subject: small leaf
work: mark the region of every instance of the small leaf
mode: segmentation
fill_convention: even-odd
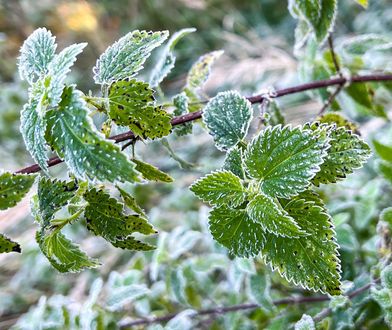
[[[355,0],[355,2],[356,2],[362,6],[362,7],[366,9],[368,6],[368,0]]]
[[[140,31],[136,30],[129,33],[107,48],[97,61],[96,65],[93,70],[94,74],[94,79],[97,84],[105,84],[109,85],[116,80],[120,80],[132,77],[136,75],[138,71],[142,69],[144,63],[153,49],[161,45],[168,36],[168,32],[166,31],[159,32],[145,31]]]
[[[51,263],[58,271],[63,273],[68,272],[79,272],[85,269],[94,268],[100,265],[96,259],[89,258],[84,252],[80,250],[79,246],[72,242],[59,232],[55,231],[45,235],[41,232],[36,232],[36,239],[42,251]]]
[[[12,240],[4,235],[0,233],[0,253],[5,253],[16,252],[21,253],[21,249],[19,243],[16,242]]]
[[[222,49],[219,51],[214,51],[206,54],[200,57],[193,65],[190,70],[188,74],[186,86],[189,90],[197,90],[203,87],[204,84],[207,80],[210,74],[211,68],[216,59],[218,59],[223,53]]]
[[[327,184],[328,183],[334,183],[343,179],[355,169],[360,168],[366,160],[370,157],[371,151],[369,146],[357,135],[348,130],[343,127],[338,127],[330,126],[329,129],[330,145],[332,146],[328,150],[328,154],[325,158],[324,162],[320,167],[320,171],[315,176],[312,181],[317,187],[321,183]]]
[[[189,99],[186,93],[182,92],[174,97],[173,100],[173,105],[175,106],[175,110],[173,111],[173,115],[176,116],[180,116],[189,113],[188,102],[189,104]],[[187,135],[188,134],[192,133],[192,129],[193,127],[192,122],[188,122],[180,125],[176,125],[174,128],[175,133],[179,136]]]
[[[289,237],[297,237],[302,236],[307,233],[301,230],[294,219],[287,214],[281,207],[281,206],[270,197],[260,194],[252,199],[247,206],[246,209],[248,215],[255,223],[260,223],[263,229],[278,236]]]
[[[249,294],[256,302],[262,309],[268,313],[274,312],[276,309],[271,298],[270,293],[270,287],[271,285],[269,276],[264,274],[257,274],[249,276]]]
[[[31,188],[35,180],[36,175],[18,174],[14,174],[7,172],[5,172],[0,175],[0,210],[4,210],[12,207],[16,205],[28,192]]]
[[[239,142],[246,136],[252,116],[252,108],[250,102],[245,98],[241,96],[238,92],[232,91],[219,93],[208,102],[203,112],[203,120],[214,139],[216,145],[219,150],[225,150],[235,146]]]
[[[387,265],[381,272],[381,282],[384,287],[390,290],[392,290],[392,265]]]
[[[278,269],[280,274],[297,285],[299,284],[306,288],[316,291],[326,292],[332,295],[337,295],[341,294],[340,285],[340,267],[334,230],[331,218],[319,204],[323,204],[320,199],[317,204],[313,201],[307,201],[300,195],[285,203],[282,200],[282,205],[285,211],[292,217],[293,217],[301,229],[305,230],[310,235],[297,238],[290,238],[278,236],[265,232],[265,243],[262,251],[262,255],[266,262],[270,264],[273,269]]]
[[[142,174],[143,178],[144,178],[150,181],[156,181],[165,182],[169,183],[174,181],[174,179],[169,175],[168,174],[161,171],[157,168],[147,163],[140,160],[134,159],[131,160],[136,164],[136,168],[135,169]]]
[[[46,134],[46,138],[48,142],[57,153],[60,158],[64,160],[72,172],[77,178],[93,180],[96,179],[100,180],[131,182],[138,180],[137,173],[134,168],[135,167],[112,141],[105,140],[103,136],[94,127],[91,119],[88,115],[88,109],[81,92],[74,89],[74,87],[66,87],[63,93],[62,100],[57,109],[48,111],[46,117],[48,124],[48,128]]]
[[[362,34],[354,37],[348,38],[343,41],[341,46],[344,53],[353,56],[357,55],[361,56],[365,55],[368,51],[375,51],[384,50],[392,48],[392,40],[388,35],[375,34]]]
[[[392,184],[392,163],[384,161],[380,161],[377,165],[378,165],[378,169],[383,176]]]
[[[255,223],[252,219],[251,220],[244,209],[232,209],[225,207],[217,207],[212,210],[209,217],[209,228],[214,239],[227,248],[228,248],[229,252],[239,257],[254,257],[259,254],[265,241],[264,231],[259,223]]]
[[[117,81],[110,86],[109,91],[109,104],[110,108],[109,113],[110,118],[118,125],[127,126],[131,129],[136,136],[140,136],[144,138],[160,138],[169,134],[171,129],[170,115],[160,108],[155,106],[155,100],[153,95],[154,91],[150,88],[148,84],[134,79]]]
[[[321,132],[314,132],[298,127],[284,126],[286,127],[276,126],[274,128],[268,127],[252,140],[245,152],[244,159],[244,164],[247,172],[251,177],[260,181],[260,191],[270,196],[287,198],[293,196],[306,189],[309,185],[311,180],[320,169],[320,166],[327,154],[326,151],[329,147],[328,140]]]
[[[313,321],[312,317],[306,314],[303,314],[301,318],[298,322],[296,322],[294,329],[297,330],[314,330],[316,329],[314,319]]]
[[[154,248],[150,245],[136,240],[130,235],[136,232],[146,235],[155,234],[156,232],[146,219],[138,215],[127,215],[123,213],[123,205],[117,201],[108,194],[101,190],[92,189],[84,194],[85,199],[89,204],[85,210],[85,216],[87,223],[87,228],[99,236],[101,236],[115,246],[126,249],[139,250],[150,250]]]
[[[227,152],[222,169],[225,170],[230,171],[237,176],[242,179],[245,179],[245,171],[243,167],[242,160],[243,154],[241,149],[237,147],[234,147]]]
[[[150,79],[150,83],[152,87],[157,87],[162,81],[171,71],[174,67],[176,58],[173,52],[175,46],[178,42],[181,39],[185,36],[197,30],[194,28],[186,28],[180,30],[173,34],[167,43],[164,49],[160,55],[159,60],[153,70],[152,75]]]
[[[201,178],[194,183],[190,188],[193,193],[202,200],[207,203],[220,206],[225,205],[230,205],[235,207],[241,205],[245,200],[247,195],[240,179],[231,172],[227,171],[216,171]]]
[[[55,42],[55,37],[51,33],[51,32],[44,28],[39,28],[32,33],[25,41],[20,50],[20,56],[18,59],[19,72],[22,79],[27,81],[32,84],[45,74],[47,73],[49,63],[53,60],[57,46]]]
[[[316,121],[320,123],[321,124],[327,124],[329,125],[336,124],[337,127],[343,127],[347,130],[349,130],[353,132],[354,133],[359,135],[359,128],[357,124],[353,122],[350,121],[341,114],[337,112],[329,112],[325,114],[316,118]]]
[[[383,209],[381,213],[380,214],[380,220],[385,222],[388,223],[391,228],[392,228],[392,207],[388,207],[388,208]]]
[[[123,199],[126,206],[138,214],[139,214],[144,217],[147,217],[144,211],[138,204],[136,200],[136,199],[123,189],[117,186],[117,188],[119,191]]]
[[[392,146],[387,145],[380,142],[376,140],[373,140],[373,143],[375,150],[380,157],[381,158],[386,161],[388,162],[392,162]]]

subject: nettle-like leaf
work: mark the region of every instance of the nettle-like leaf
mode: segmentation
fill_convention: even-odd
[[[100,265],[96,259],[89,258],[84,252],[80,250],[79,246],[68,239],[60,232],[56,231],[45,233],[41,231],[37,231],[36,235],[36,239],[42,251],[54,268],[63,273],[70,272],[79,272],[85,269],[94,268]]]
[[[155,99],[153,95],[154,91],[149,87],[148,83],[142,82],[135,79],[131,79],[114,82],[109,89],[109,116],[116,124],[129,127],[136,136],[153,139],[160,138],[169,134],[171,130],[170,115],[161,108],[155,105]]]
[[[14,174],[7,172],[5,172],[0,175],[0,210],[4,210],[12,207],[16,205],[29,191],[34,183],[36,175],[20,174]]]
[[[324,162],[320,167],[320,170],[311,181],[317,186],[321,183],[334,183],[343,179],[349,174],[353,172],[356,169],[360,168],[371,155],[371,149],[360,137],[343,127],[329,126],[330,148]]]
[[[238,147],[234,147],[227,152],[222,169],[229,171],[230,171],[238,177],[242,179],[246,178],[245,177],[245,170],[244,170],[242,161],[243,155],[242,149]]]
[[[85,216],[87,223],[87,228],[98,236],[101,236],[112,244],[113,246],[131,250],[140,250],[145,251],[153,249],[155,247],[137,240],[131,235],[136,232],[146,235],[155,234],[157,233],[153,227],[146,219],[139,215],[128,215],[124,213],[123,205],[102,190],[96,190],[95,188],[86,192],[84,196],[85,200],[89,203],[85,210]]]
[[[337,112],[329,112],[325,114],[316,118],[316,122],[318,122],[321,124],[326,124],[331,125],[335,124],[338,127],[343,127],[352,132],[359,135],[359,128],[357,124],[353,122],[350,121],[341,114]]]
[[[4,235],[0,233],[0,253],[5,253],[16,252],[20,253],[21,251],[21,249],[20,244],[12,240]]]
[[[283,210],[278,201],[274,201],[274,199],[265,195],[259,194],[252,199],[247,206],[246,209],[248,215],[255,223],[260,223],[263,229],[278,236],[289,237],[293,237],[306,236],[306,232],[300,229],[300,228],[296,222],[287,212]]]
[[[224,150],[229,149],[234,146],[246,136],[252,116],[252,108],[250,102],[236,91],[230,91],[226,92],[222,92],[210,100],[203,111],[203,120],[214,139],[216,145],[219,150]]]
[[[273,127],[268,127],[252,140],[244,154],[244,163],[247,173],[253,178],[260,181],[259,190],[269,196],[288,198],[296,195],[308,187],[312,178],[316,175],[327,154],[327,150],[329,146],[328,139],[324,131],[313,131],[297,127],[293,128],[289,126],[282,127],[280,125]]]
[[[194,183],[189,189],[198,197],[205,202],[211,205],[219,205],[217,206],[229,205],[235,207],[241,205],[245,201],[247,194],[245,189],[242,184],[241,180],[231,172],[227,171],[216,171],[201,178]]]
[[[153,49],[161,45],[168,36],[168,31],[154,32],[140,31],[136,30],[129,33],[107,48],[97,61],[96,65],[93,70],[94,74],[94,79],[97,84],[104,84],[109,85],[116,80],[120,80],[132,77],[136,75],[138,71],[142,69],[144,63]]]
[[[214,239],[228,249],[230,253],[240,257],[254,257],[259,254],[265,241],[265,233],[262,228],[261,224],[252,220],[244,209],[232,209],[226,206],[222,206],[213,209],[210,213],[209,220],[209,228]]]
[[[160,58],[152,72],[152,75],[150,79],[150,83],[152,87],[157,87],[162,81],[171,71],[174,67],[176,58],[173,52],[175,46],[182,38],[191,33],[197,30],[194,28],[186,28],[174,33],[168,41],[164,49],[160,55]]]
[[[76,177],[81,179],[114,181],[131,182],[138,180],[138,176],[135,167],[112,141],[105,140],[103,136],[96,130],[88,114],[88,109],[81,92],[72,87],[65,87],[58,109],[48,111],[46,118],[48,124],[48,128],[46,134],[46,139],[51,146],[65,162]]]
[[[143,209],[140,207],[135,198],[123,189],[117,186],[117,190],[118,189],[125,204],[128,208],[144,217],[147,217]]]
[[[174,181],[174,180],[171,176],[166,173],[159,170],[159,169],[152,165],[137,159],[132,159],[132,163],[133,161],[136,165],[135,169],[142,174],[143,178],[150,181],[156,181],[165,182],[169,183]]]
[[[223,54],[222,50],[218,51],[214,51],[206,54],[200,57],[192,66],[188,74],[187,78],[186,89],[192,90],[196,91],[201,88],[207,80],[210,74],[213,63]]]
[[[337,250],[338,246],[336,242],[332,221],[322,204],[320,198],[317,203],[303,199],[307,194],[300,195],[287,202],[282,201],[284,210],[296,221],[300,228],[306,231],[310,235],[296,238],[291,238],[278,236],[265,232],[265,243],[262,249],[262,255],[266,262],[270,264],[273,269],[278,269],[281,275],[290,281],[316,291],[326,292],[332,295],[337,295],[341,294],[340,287],[340,267]]]
[[[47,73],[49,63],[53,60],[57,46],[55,42],[55,37],[51,33],[51,32],[44,28],[39,28],[32,33],[25,41],[20,50],[20,55],[18,63],[19,71],[21,78],[32,84],[42,76]]]
[[[173,114],[175,116],[180,116],[189,113],[189,98],[185,92],[182,92],[174,97],[173,100],[173,104],[175,107]],[[174,132],[179,136],[187,135],[188,134],[192,133],[192,129],[193,127],[192,122],[188,122],[181,125],[178,125],[174,127]]]

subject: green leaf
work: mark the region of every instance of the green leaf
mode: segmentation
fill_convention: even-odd
[[[158,32],[146,31],[140,31],[136,30],[129,33],[107,48],[105,52],[99,58],[93,70],[94,74],[94,79],[97,84],[106,84],[108,85],[117,80],[121,80],[135,76],[139,70],[143,69],[143,64],[150,55],[151,51],[162,44],[164,40],[169,36],[167,31]]]
[[[5,172],[0,175],[0,210],[4,210],[12,207],[16,205],[28,192],[31,188],[35,180],[36,175],[18,174],[14,174],[7,172]]]
[[[272,198],[261,194],[259,194],[252,199],[247,206],[246,209],[248,216],[255,222],[260,224],[264,230],[279,236],[288,237],[297,237],[302,236],[307,233],[300,229],[295,220],[287,214],[287,212],[283,210],[279,203]]]
[[[147,217],[144,211],[138,204],[136,200],[136,199],[123,189],[117,186],[117,187],[126,206],[138,214],[139,214],[144,217]]]
[[[359,134],[359,128],[357,124],[353,122],[350,121],[341,114],[337,112],[329,112],[325,114],[316,118],[316,121],[320,123],[321,124],[327,124],[329,125],[336,124],[337,127],[343,127],[347,130],[349,130],[355,134]]]
[[[237,176],[242,179],[245,179],[245,171],[243,167],[242,160],[243,154],[241,149],[237,147],[234,147],[227,152],[222,169],[225,170],[230,171]]]
[[[176,116],[180,116],[189,113],[189,107],[188,109],[189,99],[185,92],[182,92],[174,97],[173,100],[173,105],[175,106],[175,110],[173,111],[173,115]],[[190,122],[174,126],[174,130],[177,135],[180,136],[186,135],[192,133],[192,128],[193,126],[191,122]]]
[[[205,202],[214,205],[222,206],[223,205],[230,205],[235,207],[241,205],[245,201],[247,194],[239,178],[231,172],[227,171],[216,171],[201,178],[191,185],[190,189],[195,195]]]
[[[46,79],[48,80],[48,84],[46,92],[50,107],[54,107],[57,106],[61,100],[61,97],[67,75],[70,71],[70,69],[76,60],[76,56],[82,52],[85,47],[86,47],[87,43],[81,43],[79,44],[74,44],[68,47],[63,50],[53,58],[52,62],[48,65],[48,76]]]
[[[126,249],[139,250],[150,250],[154,248],[150,245],[136,240],[130,235],[136,232],[146,235],[158,233],[154,229],[152,225],[150,225],[146,219],[138,215],[127,215],[123,213],[123,205],[102,190],[97,190],[94,188],[85,193],[84,197],[89,204],[85,210],[85,216],[87,223],[87,228],[93,232],[98,236],[101,236],[108,241],[114,246]]]
[[[206,54],[200,57],[192,66],[188,74],[186,88],[190,90],[197,90],[203,87],[204,84],[207,80],[210,74],[211,68],[216,59],[217,59],[223,54],[222,50],[218,51],[214,51]]]
[[[159,169],[152,165],[137,159],[132,159],[132,160],[136,165],[136,170],[142,174],[143,178],[144,178],[150,181],[156,181],[165,182],[169,183],[174,181],[174,180],[171,176],[166,173],[159,170]]]
[[[374,34],[363,34],[349,38],[343,41],[341,46],[344,53],[353,56],[357,55],[361,56],[365,55],[368,51],[376,51],[388,49],[392,48],[392,40],[388,35]]]
[[[303,314],[301,318],[295,325],[294,330],[314,330],[316,329],[314,319],[313,321],[312,317],[306,314]]]
[[[321,183],[334,183],[343,179],[349,174],[353,172],[356,169],[360,168],[370,156],[371,152],[370,147],[357,135],[348,130],[343,127],[330,126],[328,129],[329,131],[330,143],[331,147],[328,150],[328,154],[320,168],[320,170],[313,179],[312,182],[317,186]]]
[[[47,72],[49,63],[53,60],[57,46],[55,42],[55,37],[51,33],[51,32],[44,28],[39,28],[34,31],[25,41],[20,50],[20,56],[18,60],[19,73],[22,79],[28,81],[31,85]]]
[[[246,136],[252,117],[252,108],[250,102],[236,91],[220,92],[208,102],[203,112],[203,120],[214,139],[216,146],[219,150],[225,150],[235,146],[239,142]]]
[[[392,184],[392,163],[387,162],[383,161],[379,161],[381,162],[378,162],[378,169],[383,176],[388,180],[389,180],[390,184]]]
[[[388,207],[388,208],[383,209],[381,213],[380,214],[380,220],[383,221],[384,221],[389,224],[389,225],[392,229],[392,207]]]
[[[21,253],[21,249],[20,244],[12,240],[4,235],[0,233],[0,255],[1,253],[5,253],[16,252]]]
[[[265,241],[264,231],[259,223],[255,223],[252,219],[251,220],[244,209],[232,209],[225,207],[219,207],[212,210],[209,217],[209,228],[214,239],[227,248],[231,254],[233,254],[239,257],[254,257],[259,254]]]
[[[148,84],[134,79],[120,81],[114,82],[109,89],[109,104],[110,108],[109,113],[110,118],[118,125],[127,126],[131,129],[136,136],[140,136],[144,138],[160,138],[169,134],[171,129],[170,115],[162,109],[154,104],[155,100],[153,95],[154,91],[150,88]]]
[[[381,272],[381,282],[384,287],[390,290],[392,290],[392,265],[387,265]]]
[[[74,87],[66,87],[63,93],[62,100],[57,109],[48,111],[46,117],[48,124],[48,128],[46,134],[46,139],[51,146],[64,161],[75,176],[80,179],[117,181],[128,182],[135,182],[138,178],[134,166],[112,141],[105,140],[103,136],[94,127],[92,121],[88,115],[88,109],[81,92],[74,89]]]
[[[61,233],[57,231],[44,235],[43,232],[38,231],[36,234],[36,239],[42,251],[48,259],[54,268],[63,273],[68,272],[79,272],[85,269],[94,268],[100,265],[96,259],[89,258],[84,252],[80,250],[79,246],[68,239]]]
[[[329,147],[328,140],[323,134],[323,132],[313,132],[309,130],[298,127],[284,126],[286,127],[276,126],[274,128],[268,127],[252,140],[245,152],[244,158],[244,162],[247,173],[253,178],[259,180],[260,191],[270,196],[287,198],[293,196],[306,189],[309,185],[311,180],[320,169],[320,166],[327,154],[326,151]]]
[[[152,75],[150,79],[150,83],[152,87],[157,87],[162,81],[171,71],[174,67],[176,58],[173,52],[175,46],[179,41],[181,39],[187,35],[197,30],[194,28],[186,28],[180,30],[173,34],[167,43],[164,49],[160,55],[159,60],[153,70]]]
[[[392,162],[392,146],[386,145],[376,140],[373,140],[373,144],[376,152],[380,158],[388,162]]]
[[[275,100],[273,100],[269,102],[267,109],[267,113],[265,116],[266,123],[271,126],[282,125],[286,124],[285,123],[285,119],[282,113],[280,108]]]
[[[268,313],[274,312],[276,309],[270,296],[270,287],[271,285],[269,276],[265,274],[258,274],[249,276],[249,294],[256,302],[262,309]]]
[[[340,267],[337,250],[338,246],[336,242],[333,224],[330,217],[325,211],[325,209],[316,204],[323,204],[320,199],[318,203],[311,201],[307,201],[300,195],[283,205],[284,210],[292,217],[293,217],[301,229],[305,230],[310,235],[297,238],[290,238],[278,236],[265,232],[265,243],[262,251],[262,255],[266,262],[270,264],[273,269],[278,269],[280,274],[297,285],[299,284],[305,288],[328,293],[332,295],[337,295],[341,294],[340,287]]]

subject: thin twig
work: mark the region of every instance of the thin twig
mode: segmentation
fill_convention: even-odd
[[[271,98],[276,98],[305,91],[328,87],[328,86],[341,85],[346,83],[348,79],[342,77],[316,81],[276,91],[273,96],[268,96]],[[355,76],[351,78],[351,83],[375,82],[386,81],[392,81],[392,74],[375,74],[371,75]],[[201,118],[202,114],[202,110],[173,118],[170,123],[174,126],[179,125],[196,120]],[[109,138],[113,140],[117,143],[129,140],[135,138],[134,132],[129,131]],[[39,172],[41,169],[38,164],[34,164],[16,171],[16,173],[23,173],[27,174]],[[252,96],[247,98],[252,104],[259,103],[266,99],[265,93],[260,95]],[[48,168],[63,162],[60,158],[54,157],[48,160]]]
[[[318,113],[318,116],[322,115],[330,106],[333,102],[337,96],[341,91],[344,87],[344,84],[341,84],[335,89],[334,93],[330,94],[328,99]]]

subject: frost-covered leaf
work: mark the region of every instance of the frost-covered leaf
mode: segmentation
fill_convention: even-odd
[[[20,55],[18,63],[19,71],[21,78],[28,81],[31,84],[47,73],[49,63],[53,60],[57,46],[55,42],[55,37],[51,33],[51,32],[44,28],[39,28],[32,33],[25,41],[20,50]]]
[[[321,200],[316,204],[314,201],[305,201],[301,195],[283,204],[284,210],[292,217],[293,217],[301,229],[305,230],[310,235],[297,238],[290,238],[278,236],[265,232],[265,243],[262,251],[262,255],[266,262],[270,264],[273,269],[278,269],[280,274],[288,280],[307,288],[316,291],[326,292],[332,295],[337,295],[341,294],[340,285],[340,267],[337,250],[338,246],[336,242],[333,224],[330,217],[323,208],[317,205],[322,204]]]
[[[392,266],[391,264],[387,266],[381,271],[381,282],[384,287],[390,290],[392,290]]]
[[[392,146],[387,145],[380,142],[376,140],[373,140],[373,144],[376,152],[380,157],[381,158],[386,161],[392,163]]]
[[[161,45],[168,36],[168,32],[166,31],[159,32],[145,31],[140,31],[136,30],[129,33],[107,48],[97,61],[96,65],[93,70],[94,74],[94,79],[97,84],[106,84],[108,85],[115,81],[132,77],[137,74],[137,72],[143,68],[143,64],[150,55],[151,51],[155,48]]]
[[[225,170],[230,171],[240,178],[243,179],[245,178],[245,173],[242,162],[243,152],[242,154],[242,149],[238,148],[239,147],[234,147],[227,152],[222,169]]]
[[[343,179],[355,169],[360,168],[370,156],[371,152],[370,147],[357,135],[343,127],[339,127],[329,126],[330,147],[327,152],[328,153],[324,160],[324,163],[320,166],[320,170],[311,181],[317,186],[321,183],[334,183]]]
[[[189,107],[188,109],[189,100],[188,95],[184,92],[181,93],[176,95],[173,99],[173,105],[175,106],[175,110],[173,111],[173,115],[176,116],[180,116],[189,113]],[[193,128],[192,122],[188,122],[180,125],[176,125],[174,128],[175,133],[179,136],[187,135],[188,134],[192,133],[192,126]]]
[[[297,237],[306,235],[306,232],[300,229],[295,220],[284,211],[278,202],[266,195],[259,194],[252,199],[247,206],[246,209],[248,216],[255,222],[260,224],[264,230],[279,236],[288,237]]]
[[[129,182],[133,182],[137,180],[137,173],[134,168],[135,167],[112,141],[105,140],[103,136],[94,127],[92,121],[88,115],[87,106],[80,91],[75,90],[74,87],[66,87],[63,92],[62,99],[57,109],[48,111],[46,116],[48,127],[46,134],[46,139],[51,146],[57,153],[60,158],[64,160],[74,175],[78,178],[91,180],[96,179],[100,180]]]
[[[212,210],[209,217],[209,228],[214,239],[227,248],[228,248],[229,252],[239,257],[254,257],[258,255],[262,248],[265,241],[265,234],[260,224],[251,220],[244,209],[233,209],[225,207],[219,207]]]
[[[270,287],[271,285],[269,276],[264,274],[257,274],[249,276],[248,290],[251,297],[264,311],[268,312],[272,312],[276,309],[273,303],[272,299],[270,295]]]
[[[204,84],[207,80],[210,74],[211,68],[216,59],[218,59],[223,53],[223,51],[214,51],[206,54],[200,57],[192,66],[188,74],[186,86],[189,90],[197,90],[203,87]]]
[[[275,100],[271,100],[268,105],[267,109],[267,113],[265,115],[263,119],[265,120],[267,125],[273,126],[280,125],[284,125],[285,123],[285,119],[282,113],[280,108]]]
[[[139,215],[128,215],[124,214],[123,205],[102,190],[91,189],[84,194],[85,199],[89,204],[85,210],[85,216],[87,223],[87,228],[99,236],[101,236],[108,241],[114,246],[126,249],[135,250],[150,250],[155,248],[148,244],[139,241],[130,235],[136,232],[146,235],[155,234],[156,232],[153,227],[147,220]]]
[[[117,188],[119,191],[121,195],[126,206],[138,214],[139,214],[144,217],[146,217],[146,215],[143,209],[140,207],[135,198],[123,189],[117,186]]]
[[[3,253],[17,252],[20,253],[21,251],[21,249],[20,244],[12,240],[4,235],[0,233],[0,254]]]
[[[355,56],[361,56],[365,55],[368,51],[375,51],[384,50],[392,48],[392,39],[388,35],[380,34],[360,34],[362,35],[355,36],[347,39],[343,41],[341,46],[344,53],[348,55]]]
[[[204,109],[203,114],[203,120],[214,139],[216,145],[219,150],[229,149],[233,147],[245,137],[248,131],[249,125],[252,118],[252,108],[250,102],[236,91],[220,92],[215,97],[210,100]]]
[[[136,165],[136,170],[141,173],[143,178],[150,181],[154,181],[165,182],[169,183],[174,181],[174,180],[171,176],[166,173],[161,171],[156,167],[152,165],[137,159],[132,159],[132,160]]]
[[[268,127],[252,140],[244,154],[244,162],[246,170],[250,176],[260,181],[260,191],[270,196],[287,198],[293,196],[306,189],[309,185],[311,180],[319,170],[327,153],[328,145],[328,140],[322,132],[315,132],[297,127],[293,128],[289,126],[275,126],[274,128]]]
[[[188,34],[196,31],[196,28],[186,28],[174,33],[168,41],[165,47],[160,55],[159,60],[153,70],[152,75],[150,79],[150,83],[152,87],[157,87],[162,81],[172,70],[175,64],[176,58],[173,52],[175,46],[179,41],[181,39]]]
[[[190,189],[195,195],[205,202],[211,205],[230,205],[235,207],[241,205],[245,201],[247,194],[239,178],[231,172],[227,171],[216,171],[201,178],[191,185]]]
[[[36,235],[36,239],[42,251],[51,263],[58,271],[63,273],[68,272],[79,272],[85,269],[98,267],[100,262],[87,256],[84,252],[80,250],[79,246],[68,239],[59,231],[55,231],[44,234],[44,231],[37,231]]]
[[[144,138],[160,138],[169,134],[171,129],[170,115],[161,108],[155,106],[155,100],[153,95],[154,91],[150,88],[148,84],[134,79],[117,81],[112,84],[109,89],[109,104],[110,108],[109,113],[110,118],[118,125],[127,126],[131,129],[136,136],[140,136]]]
[[[312,317],[306,314],[303,314],[301,318],[298,322],[296,322],[294,329],[297,330],[314,330],[316,329],[314,319],[313,321]]]
[[[34,182],[36,175],[20,174],[14,174],[7,172],[3,172],[5,173],[0,174],[0,210],[4,210],[14,206],[26,195],[31,188]]]
[[[81,43],[79,44],[74,44],[68,47],[63,50],[53,58],[52,62],[48,66],[48,75],[45,82],[46,86],[46,90],[49,106],[54,107],[59,104],[67,75],[70,71],[70,69],[76,60],[76,56],[82,52],[85,47],[86,47],[87,43]]]

